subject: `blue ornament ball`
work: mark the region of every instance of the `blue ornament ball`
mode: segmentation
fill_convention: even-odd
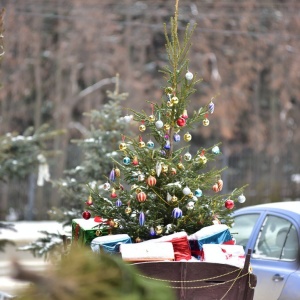
[[[155,148],[154,147],[154,142],[151,140],[150,139],[147,143],[147,147],[151,149]]]
[[[177,132],[175,135],[174,133],[173,140],[176,142],[180,142],[180,138],[181,138],[179,134]]]
[[[139,216],[139,222],[140,226],[143,226],[145,222],[145,215],[142,211]]]
[[[169,150],[170,150],[171,146],[170,145],[170,141],[169,140],[165,142],[167,143],[165,144],[164,149]]]
[[[182,217],[182,210],[180,208],[176,207],[177,208],[174,208],[172,213],[172,217],[177,219]]]
[[[153,227],[151,227],[150,230],[150,232],[149,232],[151,236],[155,236],[156,234],[156,233]]]
[[[197,189],[196,191],[195,189],[194,195],[197,197],[201,197],[203,193],[201,189]]]
[[[216,155],[220,154],[220,150],[218,146],[214,146],[212,149],[212,153]]]
[[[119,199],[118,199],[115,204],[117,208],[118,207],[121,207],[122,205],[122,201]]]
[[[130,163],[130,158],[126,156],[126,157],[123,158],[123,162],[125,165],[129,165]]]

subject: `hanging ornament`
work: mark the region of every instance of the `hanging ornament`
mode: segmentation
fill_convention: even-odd
[[[212,153],[216,155],[220,154],[220,150],[218,146],[214,146],[212,149]]]
[[[246,201],[246,197],[242,194],[238,197],[238,202],[240,203],[244,203]]]
[[[180,136],[178,133],[175,133],[173,136],[174,143],[175,142],[180,142],[181,137]]]
[[[156,121],[155,124],[155,125],[157,129],[161,129],[164,125],[162,121],[160,119]]]
[[[173,103],[171,101],[167,101],[167,107],[173,107]]]
[[[181,209],[177,207],[178,208],[174,208],[172,212],[172,217],[177,219],[182,217],[182,211]]]
[[[184,191],[182,191],[184,195],[189,195],[191,192],[190,188],[187,186],[182,190]]]
[[[186,161],[190,161],[192,157],[192,155],[188,152],[184,154],[184,158]]]
[[[113,219],[109,219],[108,218],[107,223],[110,227],[114,227],[115,225],[115,223]]]
[[[165,114],[167,118],[171,117],[172,113],[172,110],[167,110],[165,113]],[[175,110],[174,110],[175,112],[177,111]]]
[[[173,88],[171,87],[166,87],[165,89],[165,93],[168,95],[173,93]]]
[[[153,149],[154,147],[154,142],[151,140],[150,139],[147,143],[147,147],[150,149]]]
[[[135,240],[136,243],[141,243],[143,240],[139,237],[138,236]]]
[[[117,208],[118,207],[121,207],[122,205],[122,201],[119,199],[118,199],[115,204]]]
[[[168,191],[166,199],[169,203],[172,199],[172,197]]]
[[[204,120],[203,118],[203,122],[202,122],[204,126],[208,126],[209,125],[209,121],[207,117],[207,115],[206,113]]]
[[[170,130],[170,125],[168,124],[164,124],[163,129],[164,127],[165,132],[166,131]]]
[[[171,202],[176,203],[178,200],[177,196],[173,195],[171,199]]]
[[[171,141],[167,140],[164,146],[165,151],[166,150],[170,150],[171,147],[170,142]]]
[[[185,73],[185,78],[189,81],[193,79],[193,73],[192,73],[189,71],[187,71],[186,75]]]
[[[115,173],[115,169],[112,169],[109,176],[110,181],[115,181],[116,174]]]
[[[117,198],[117,195],[114,188],[113,187],[110,197],[113,198]]]
[[[129,165],[131,160],[130,159],[130,158],[126,156],[126,157],[123,158],[123,164],[128,165]]]
[[[141,135],[139,138],[139,146],[140,148],[144,148],[145,146],[145,142],[143,141]]]
[[[188,116],[187,111],[185,108],[181,116],[181,118],[188,119]]]
[[[160,176],[162,168],[162,163],[161,162],[157,162],[156,165],[156,173],[158,177]]]
[[[203,164],[203,165],[207,163],[207,159],[205,155],[201,154],[200,154],[198,158],[199,163]]]
[[[171,175],[176,175],[177,171],[173,166],[171,169]]]
[[[169,140],[169,134],[167,132],[164,136],[164,138],[165,140]]]
[[[138,175],[138,181],[144,181],[145,179],[145,175],[142,173]]]
[[[223,187],[223,181],[224,180],[220,179],[216,181],[218,182],[217,183],[219,190],[220,191],[221,191]]]
[[[169,233],[174,231],[173,226],[173,224],[167,224],[166,227],[166,234],[170,234]]]
[[[91,206],[93,204],[93,200],[91,195],[89,195],[88,200],[84,203],[88,206]]]
[[[230,210],[234,208],[234,201],[230,199],[227,199],[225,202],[225,207]]]
[[[110,189],[110,183],[107,182],[103,184],[103,189],[106,190]]]
[[[132,210],[130,206],[128,206],[125,208],[125,212],[128,216],[132,211]]]
[[[160,152],[161,156],[166,156],[166,151],[162,149]]]
[[[198,196],[198,198],[202,196],[203,193],[201,189],[197,188],[199,189],[196,189],[194,193],[197,198]]]
[[[120,177],[120,169],[119,168],[115,168],[115,175],[116,177]]]
[[[125,117],[124,115],[124,120],[128,123],[132,120],[133,116],[131,115],[126,115]]]
[[[184,140],[187,142],[191,141],[192,137],[190,133],[188,132],[184,134]]]
[[[178,104],[179,100],[178,97],[174,96],[171,98],[171,103],[174,104]]]
[[[144,132],[146,129],[146,127],[144,123],[146,121],[143,120],[141,125],[139,126],[139,130],[140,132]]]
[[[179,118],[179,120],[178,118],[176,122],[178,126],[182,127],[186,125],[186,119],[182,117]]]
[[[135,191],[137,195],[138,194],[143,191],[142,190],[142,189],[138,187],[137,187]]]
[[[150,236],[155,236],[156,234],[156,233],[153,227],[150,227],[150,228],[149,232]]]
[[[214,108],[215,106],[213,102],[211,101],[208,106],[208,111],[212,114],[214,112]]]
[[[94,222],[98,223],[102,223],[103,222],[103,218],[100,216],[95,216],[94,218]]]
[[[123,134],[122,139],[122,141],[119,145],[119,149],[122,151],[126,150],[127,146],[125,142],[123,141],[125,141],[125,137]]]
[[[88,211],[85,211],[82,213],[82,217],[86,220],[90,219],[91,215],[92,214]]]
[[[216,183],[212,186],[212,190],[215,192],[219,192],[220,191],[219,187],[217,183]]]
[[[156,171],[153,169],[150,170],[150,175],[154,176],[155,174],[156,176]]]
[[[137,198],[138,202],[142,203],[146,201],[147,197],[147,196],[144,192],[140,192],[136,195],[136,200]]]
[[[189,211],[190,210],[194,209],[195,203],[192,201],[191,201],[187,203],[186,207]]]
[[[150,122],[154,122],[155,120],[155,116],[153,114],[149,116],[149,120]]]
[[[138,165],[139,164],[137,156],[134,156],[132,163],[134,165]]]
[[[147,184],[152,187],[153,186],[155,186],[157,181],[155,177],[150,175],[147,179]]]
[[[168,171],[168,165],[164,164],[162,164],[162,171],[163,173],[167,173]]]
[[[164,228],[160,225],[158,225],[155,227],[155,231],[157,235],[160,235],[162,233],[163,229]]]
[[[178,169],[183,170],[185,168],[183,164],[181,163],[183,162],[179,162],[177,165],[177,167]]]
[[[143,226],[145,222],[145,215],[142,211],[139,216],[139,222],[140,226]]]

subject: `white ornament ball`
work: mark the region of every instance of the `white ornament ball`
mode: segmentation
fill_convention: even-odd
[[[186,206],[188,210],[190,210],[194,209],[195,203],[193,201],[189,201],[191,202],[188,202]]]
[[[189,195],[191,192],[190,188],[189,187],[185,187],[183,190],[183,194],[185,195]]]
[[[155,122],[155,125],[157,129],[161,129],[163,126],[163,122],[160,120],[159,120]]]
[[[240,203],[244,203],[246,201],[246,197],[242,194],[238,197],[238,202]]]
[[[185,78],[190,81],[191,80],[193,79],[193,74],[189,71],[185,74]]]
[[[192,159],[192,155],[188,152],[184,154],[184,158],[186,161],[190,161]]]

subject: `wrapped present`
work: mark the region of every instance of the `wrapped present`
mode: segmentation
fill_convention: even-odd
[[[237,267],[242,268],[244,267],[245,259],[245,254],[243,246],[239,245],[211,244],[204,244],[203,247],[203,261],[207,262],[220,263],[233,265]]]
[[[121,244],[131,244],[132,242],[130,237],[126,234],[117,234],[115,235],[110,235],[98,237],[94,238],[91,243],[91,247],[93,252],[95,252],[100,253],[102,249],[105,252],[110,254],[115,253],[119,253],[119,248]]]
[[[191,252],[193,256],[197,257],[199,260],[202,256],[202,248],[204,244],[233,244],[232,236],[231,235],[228,226],[223,224],[217,224],[205,227],[193,234],[188,237],[189,243],[191,248]]]
[[[153,242],[151,243],[171,242],[173,246],[175,258],[175,261],[188,260],[192,259],[191,258],[191,251],[188,239],[187,233],[185,232],[178,232],[173,234],[172,234],[155,239],[149,240],[145,242],[149,243]]]
[[[109,227],[105,224],[107,223],[99,222],[97,219],[97,223],[94,219],[87,219],[89,220],[81,219],[73,219],[72,222],[72,244],[83,245],[90,245],[91,241],[98,236],[107,235],[109,231]]]
[[[174,261],[174,251],[173,246],[171,242],[161,242],[158,247],[156,243],[140,242],[142,243],[126,244],[120,244],[120,252],[123,260],[129,262],[143,262],[164,261]]]

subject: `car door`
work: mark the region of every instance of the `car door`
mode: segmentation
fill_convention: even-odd
[[[248,248],[252,249],[251,265],[253,269],[253,273],[257,276],[257,284],[254,297],[255,300],[275,300],[279,299],[283,288],[289,275],[297,270],[299,262],[299,245],[297,227],[293,220],[286,215],[281,215],[276,213],[256,212],[251,213],[244,213],[235,217],[235,224],[231,230],[233,233],[237,232],[240,237],[236,238],[237,244],[242,243],[246,251]],[[244,242],[248,237],[248,243]]]

